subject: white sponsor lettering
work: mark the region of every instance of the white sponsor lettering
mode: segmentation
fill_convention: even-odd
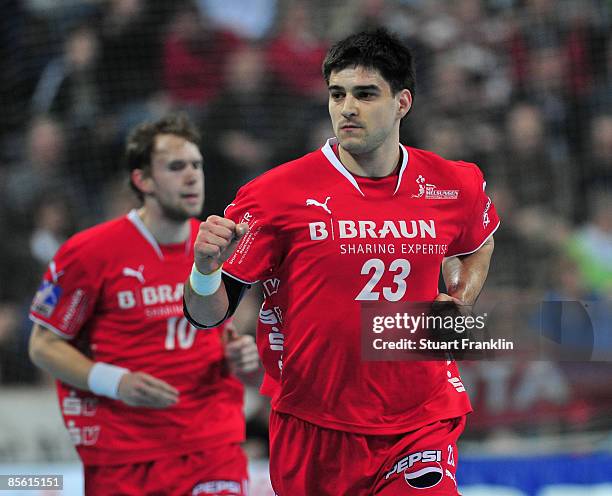
[[[122,309],[126,309],[133,308],[136,303],[133,292],[128,290],[129,291],[121,291],[117,293],[119,307]]]
[[[489,214],[488,214],[491,204],[492,203],[490,198],[488,198],[483,214],[483,227],[485,230],[488,226],[490,222]]]
[[[325,222],[313,222],[309,223],[310,235],[310,239],[314,241],[317,240],[322,240],[327,239],[328,235],[328,231],[327,231]]]
[[[269,333],[269,337],[270,349],[274,351],[283,351],[284,347],[284,335],[280,332],[278,327],[272,327],[272,332]]]
[[[396,473],[398,474],[411,467],[418,462],[426,463],[429,462],[440,462],[442,458],[442,454],[441,450],[425,450],[412,453],[404,457],[397,461],[392,469],[386,474],[385,479],[387,479],[392,475]]]
[[[62,410],[64,415],[69,416],[94,416],[97,410],[98,400],[97,398],[80,398],[76,396],[74,392],[69,396],[64,398],[62,402]]]
[[[267,296],[271,296],[277,293],[280,286],[280,279],[276,278],[271,278],[273,279],[268,279],[263,282],[263,287],[264,291]]]
[[[85,295],[85,291],[81,289],[77,289],[73,294],[70,301],[69,305],[63,317],[62,322],[62,327],[67,328],[73,319],[79,306]]]
[[[75,426],[74,421],[69,421],[67,427],[70,437],[74,445],[78,445],[91,446],[96,444],[99,437],[101,427],[99,425],[89,426],[85,426],[81,428]]]
[[[259,314],[259,319],[263,324],[270,325],[278,324],[278,319],[273,309],[263,310],[265,309],[261,308]]]
[[[142,305],[148,306],[178,303],[182,302],[183,288],[183,283],[178,283],[175,287],[166,284],[155,286],[148,286],[141,288],[140,293]],[[117,293],[118,302],[120,309],[129,309],[135,307],[137,303],[136,297],[133,291],[125,290]]]
[[[379,224],[371,220],[341,220],[337,221],[338,227],[338,234],[341,239],[378,239],[393,238],[397,239],[404,238],[408,239],[419,238],[423,239],[428,238],[436,238],[435,220],[427,220],[419,219],[410,221],[402,220],[396,221],[386,220]],[[329,237],[326,223],[318,221],[309,223],[310,240],[323,240]]]
[[[412,195],[413,198],[421,198],[424,194],[426,199],[441,200],[445,200],[449,199],[454,200],[458,198],[459,194],[459,190],[444,190],[438,189],[436,185],[432,183],[427,183],[425,179],[422,175],[419,175],[415,181],[418,187],[418,192]]]
[[[196,496],[202,494],[206,494],[215,495],[222,492],[228,492],[237,495],[242,494],[241,486],[240,482],[224,480],[218,480],[214,481],[209,481],[197,484],[192,491],[192,496]]]

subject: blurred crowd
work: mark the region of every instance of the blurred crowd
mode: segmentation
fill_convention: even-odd
[[[120,158],[126,132],[135,124],[178,109],[189,113],[202,129],[206,179],[206,213],[221,213],[240,185],[272,167],[321,146],[332,133],[327,112],[327,91],[319,69],[327,47],[335,40],[353,31],[384,26],[402,36],[416,53],[417,85],[414,108],[402,127],[402,143],[436,152],[446,158],[476,162],[486,174],[488,190],[502,218],[487,289],[492,294],[530,294],[577,300],[612,300],[612,5],[606,0],[203,0],[168,2],[164,0],[5,0],[0,25],[0,238],[0,383],[8,384],[39,383],[42,379],[28,363],[26,348],[28,336],[27,308],[43,270],[61,243],[77,230],[122,213],[135,205]],[[558,370],[539,370],[558,384]],[[568,395],[565,382],[557,389],[559,402]],[[482,378],[494,373],[484,366]]]

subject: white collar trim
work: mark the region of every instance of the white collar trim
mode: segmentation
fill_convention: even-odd
[[[363,196],[365,196],[363,192],[360,188],[355,178],[343,165],[333,151],[332,146],[338,143],[337,138],[329,138],[321,150],[333,167],[345,177],[359,192]],[[404,146],[400,144],[400,148],[402,152],[402,162],[398,176],[397,183],[393,195],[395,195],[399,189],[403,175],[407,167],[409,157],[408,152]]]
[[[128,213],[127,217],[146,240],[153,248],[160,259],[160,260],[164,260],[163,254],[159,245],[152,234],[147,228],[138,214],[137,209],[133,209]]]

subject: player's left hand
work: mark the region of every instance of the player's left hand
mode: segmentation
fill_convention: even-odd
[[[225,354],[231,372],[235,375],[242,379],[248,379],[258,370],[260,365],[257,347],[253,336],[249,335],[239,335],[233,326],[229,323],[224,330],[223,339]]]
[[[469,315],[472,309],[462,301],[457,298],[444,293],[439,293],[431,305],[430,311],[430,315],[445,318],[455,318]],[[443,341],[450,341],[467,336],[460,333],[453,328],[444,327],[440,328],[434,327],[428,330],[431,332],[431,338]]]
[[[442,317],[445,321],[450,318],[454,319],[460,319],[462,323],[465,318],[472,315],[472,305],[467,304],[461,300],[445,293],[439,293],[431,305],[429,315]],[[460,328],[450,327],[445,325],[441,327],[435,326],[428,328],[429,335],[429,339],[445,342],[453,342],[459,340],[472,338],[472,330],[462,325]],[[457,351],[451,352],[454,359],[462,360],[465,354],[463,348],[457,348]]]
[[[471,315],[472,310],[472,306],[455,297],[449,295],[445,293],[439,293],[432,303],[431,307],[430,314],[441,316],[450,316],[454,318],[460,316],[466,316]]]
[[[460,307],[462,307],[466,305],[467,304],[457,298],[449,295],[445,293],[439,293],[435,299],[434,302],[452,302],[456,305]]]

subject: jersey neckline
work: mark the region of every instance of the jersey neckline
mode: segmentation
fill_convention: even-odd
[[[354,175],[349,172],[340,161],[331,147],[339,143],[336,137],[335,137],[329,139],[321,149],[324,155],[333,167],[348,180],[351,184],[362,196],[366,196],[360,187]],[[408,150],[400,143],[399,145],[402,153],[402,159],[398,174],[397,175],[397,183],[392,195],[393,196],[397,193],[400,187],[403,176],[408,164],[409,158]]]
[[[152,247],[158,256],[160,260],[164,260],[162,249],[153,235],[148,229],[138,214],[137,209],[133,209],[127,214],[127,218]],[[193,227],[190,221],[190,234],[184,243],[185,247],[185,254],[188,256],[191,245],[192,233]],[[167,245],[171,248],[182,243],[174,243],[176,244]]]

